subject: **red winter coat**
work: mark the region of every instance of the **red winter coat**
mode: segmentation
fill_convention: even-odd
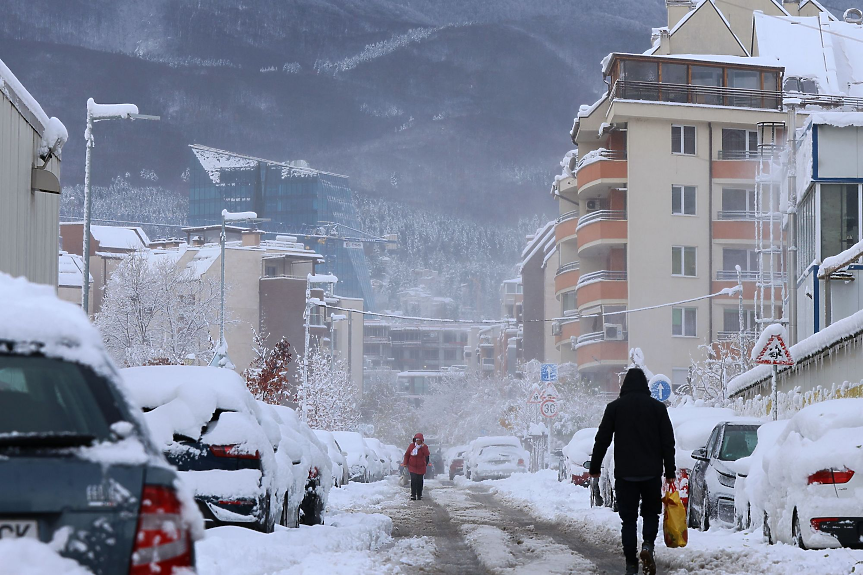
[[[427,465],[427,459],[430,455],[428,447],[424,443],[417,449],[417,455],[411,455],[416,446],[413,442],[408,448],[404,457],[403,462],[408,468],[409,472],[425,475]],[[422,439],[422,434],[418,434],[414,437]]]

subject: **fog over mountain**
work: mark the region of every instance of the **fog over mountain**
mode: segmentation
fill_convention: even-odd
[[[162,115],[162,122],[109,122],[96,127],[95,182],[105,184],[119,174],[153,170],[163,186],[183,190],[181,176],[189,160],[186,144],[198,143],[277,160],[306,159],[313,167],[349,175],[356,191],[471,217],[513,219],[522,214],[554,210],[546,191],[568,142],[567,131],[579,104],[591,101],[603,90],[598,61],[610,50],[643,50],[649,43],[650,27],[665,23],[663,0],[530,0],[481,0],[244,0],[144,0],[133,2],[110,0],[0,0],[0,55],[49,112],[65,121],[71,136],[63,157],[63,179],[67,186],[83,181],[83,137],[85,101],[91,96],[100,102],[134,102],[143,113]]]

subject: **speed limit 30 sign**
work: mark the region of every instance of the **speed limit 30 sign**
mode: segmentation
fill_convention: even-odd
[[[541,413],[544,417],[551,418],[556,417],[558,413],[557,408],[556,401],[552,399],[545,399],[540,405],[540,409]]]

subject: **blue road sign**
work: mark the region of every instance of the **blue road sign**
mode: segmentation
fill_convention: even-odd
[[[558,364],[548,363],[546,364],[541,364],[541,382],[553,382],[558,380]]]
[[[665,401],[671,396],[671,386],[668,381],[661,379],[657,379],[649,384],[651,396],[660,401]]]

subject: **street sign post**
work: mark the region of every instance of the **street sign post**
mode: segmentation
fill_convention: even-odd
[[[544,417],[548,418],[552,418],[556,417],[558,413],[556,403],[556,401],[552,399],[546,399],[541,403],[540,408],[541,413]]]
[[[652,377],[648,384],[651,396],[661,402],[668,400],[671,395],[672,390],[669,378],[666,375],[658,374]]]
[[[794,365],[795,361],[790,350],[785,342],[788,338],[787,332],[781,324],[773,324],[765,328],[755,345],[752,352],[752,357],[757,364],[772,365],[771,393],[772,397],[772,418],[775,422],[778,418],[778,395],[777,378],[779,365]]]
[[[558,365],[551,363],[547,363],[545,364],[541,364],[541,369],[540,373],[542,382],[553,382],[558,380]]]
[[[542,401],[542,394],[540,389],[538,385],[536,385],[531,389],[527,404],[540,404]]]

